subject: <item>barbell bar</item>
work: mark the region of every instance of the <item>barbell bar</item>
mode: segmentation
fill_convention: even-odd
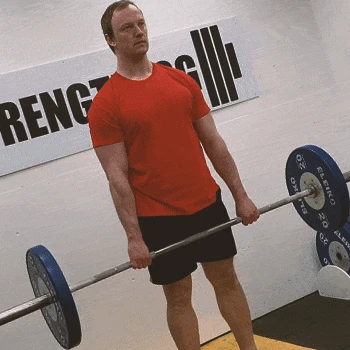
[[[346,222],[349,215],[349,193],[346,183],[350,181],[350,171],[342,173],[337,165],[330,155],[320,148],[312,144],[295,149],[289,156],[286,167],[286,181],[290,196],[259,208],[260,215],[292,203],[303,220],[312,228],[326,232],[331,232],[343,226]],[[57,263],[49,251],[44,246],[36,246],[27,251],[27,266],[29,275],[36,298],[9,309],[0,313],[0,326],[4,325],[15,320],[38,310],[42,310],[44,317],[56,339],[62,347],[69,349],[78,345],[81,340],[80,322],[72,296],[73,293],[131,268],[131,263],[127,262],[86,279],[71,286],[68,285]],[[242,218],[237,217],[227,222],[196,234],[176,243],[154,252],[150,253],[152,259],[216,233],[226,228],[242,223]],[[62,325],[53,321],[63,321]],[[74,324],[66,326],[67,321]],[[55,310],[51,305],[55,304]]]
[[[0,313],[0,326],[8,323],[29,314],[49,305],[53,302],[53,298],[49,295],[46,294],[28,301],[5,311]],[[235,217],[235,218],[223,224],[219,225],[207,230],[193,235],[183,240],[159,250],[150,253],[152,259],[189,244],[229,227],[236,225],[242,222],[241,217]],[[77,283],[69,287],[72,293],[76,292],[87,287],[131,268],[131,262],[126,262],[113,268],[109,269]],[[312,194],[317,190],[313,189],[309,189],[299,193],[288,197],[260,208],[258,213],[263,214],[288,204],[294,201],[305,197]],[[349,173],[349,182],[350,180],[350,171]]]

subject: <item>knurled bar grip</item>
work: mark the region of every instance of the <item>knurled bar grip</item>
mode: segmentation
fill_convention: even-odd
[[[8,323],[36,311],[55,302],[55,298],[50,295],[42,295],[5,311],[0,314],[0,326]],[[235,218],[223,224],[214,227],[208,230],[196,234],[186,239],[154,252],[150,253],[152,259],[176,249],[184,246],[213,234],[224,229],[238,224],[242,222],[241,217],[235,217]],[[129,261],[118,266],[105,271],[78,283],[70,287],[70,291],[73,293],[84,288],[131,268],[132,267]],[[301,192],[260,208],[258,213],[262,214],[283,206],[292,202],[310,195],[314,193],[315,189],[311,188]],[[350,181],[350,171],[347,174],[347,182]]]

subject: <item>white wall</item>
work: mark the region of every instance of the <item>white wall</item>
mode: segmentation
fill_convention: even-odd
[[[287,196],[284,175],[285,162],[291,151],[300,145],[314,143],[324,148],[333,156],[344,171],[350,168],[349,148],[350,104],[349,36],[350,3],[346,1],[266,0],[235,0],[141,1],[137,4],[144,10],[152,36],[232,16],[240,16],[251,33],[251,44],[255,70],[262,92],[260,98],[215,112],[214,116],[219,130],[238,164],[245,185],[252,198],[261,206]],[[32,298],[32,293],[25,267],[25,252],[29,247],[42,243],[53,252],[70,285],[127,260],[126,241],[111,201],[106,180],[92,150],[0,178],[0,257],[0,311]],[[249,301],[254,318],[314,291],[314,282],[319,267],[315,250],[315,233],[301,221],[291,205],[263,216],[258,224],[246,228],[242,226],[234,228],[239,250],[236,267]],[[109,2],[80,0],[58,2],[18,0],[8,1],[0,0],[0,47],[0,74],[106,48],[99,27],[99,19]],[[164,311],[165,305],[161,289],[149,284],[147,271],[128,271],[120,275],[85,289],[74,294],[82,322],[83,342],[79,349],[175,349],[166,327]],[[1,349],[26,350],[59,349],[38,312],[0,328]],[[195,306],[198,312],[203,342],[228,330],[216,309],[213,294],[199,269],[195,274]],[[227,189],[223,186],[224,201],[234,217],[234,204]]]

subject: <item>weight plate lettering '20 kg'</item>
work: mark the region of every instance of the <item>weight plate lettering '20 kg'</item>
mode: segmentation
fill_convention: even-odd
[[[268,212],[293,202],[298,213],[307,224],[318,231],[327,232],[339,230],[344,226],[349,215],[349,193],[346,183],[350,181],[350,172],[343,174],[333,159],[323,150],[316,146],[308,145],[297,149],[289,156],[286,167],[286,181],[290,196],[258,209],[261,214]],[[5,311],[0,314],[0,326],[8,323],[33,312],[41,309],[44,317],[52,333],[61,346],[69,350],[81,342],[81,330],[79,318],[73,298],[72,293],[131,268],[131,263],[127,262],[96,275],[73,286],[69,286],[60,268],[48,249],[41,245],[28,249],[26,258],[28,273],[36,298]],[[242,222],[241,217],[236,217],[228,222],[196,234],[184,240],[155,252],[151,252],[152,259],[220,231],[228,227],[233,226]],[[333,244],[331,249],[327,248],[331,259],[346,259],[350,254],[337,244]]]

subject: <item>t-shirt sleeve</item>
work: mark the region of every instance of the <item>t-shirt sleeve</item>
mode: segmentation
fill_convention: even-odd
[[[207,115],[210,111],[211,110],[205,100],[202,92],[197,82],[190,76],[186,74],[187,75],[189,84],[192,92],[193,100],[193,105],[192,109],[193,121],[195,121]]]
[[[106,100],[100,96],[96,95],[88,112],[88,121],[92,143],[93,147],[97,147],[109,145],[120,142],[124,141],[123,133],[119,124],[114,110]]]

